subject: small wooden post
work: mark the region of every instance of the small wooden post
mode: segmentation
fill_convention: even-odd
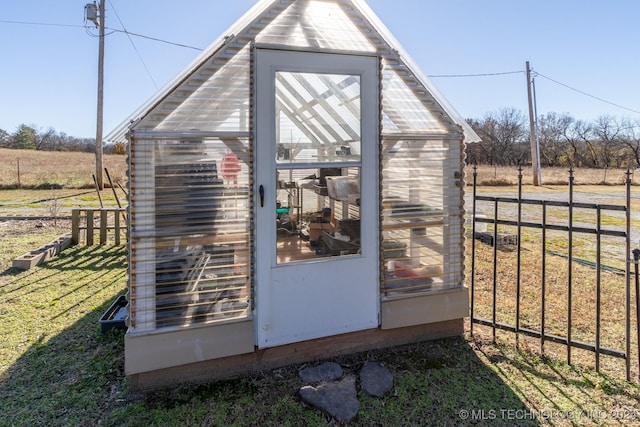
[[[73,209],[72,212],[72,244],[76,246],[79,242],[80,219],[80,210],[78,209]]]
[[[108,220],[108,211],[104,209],[100,209],[100,233],[99,231],[100,238],[100,245],[102,245],[106,244],[107,240]]]
[[[114,221],[114,233],[115,245],[120,245],[120,219],[121,211],[120,209],[116,211]]]
[[[86,245],[91,247],[94,243],[94,210],[92,209],[87,209],[86,214]]]

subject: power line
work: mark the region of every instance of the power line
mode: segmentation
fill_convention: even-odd
[[[143,38],[175,46],[200,51],[204,49],[192,46],[131,32],[126,29],[123,24],[115,9],[109,0],[109,2],[123,28],[119,29],[106,27],[112,33],[117,32],[126,34],[154,85],[158,87],[149,70],[132,40],[131,36]],[[560,82],[534,70],[534,74],[566,88],[599,101],[640,115],[640,110],[633,109],[604,99]],[[499,72],[491,73],[463,74],[452,74],[430,75],[429,78],[464,78],[487,77],[518,74],[525,74],[524,70]],[[0,23],[23,25],[50,26],[61,27],[82,28],[86,28],[85,26],[68,24],[64,24],[40,22],[35,22],[8,20],[0,20]]]
[[[106,27],[110,30],[127,34],[132,36],[139,37],[159,42],[176,46],[195,50],[200,51],[204,50],[204,49],[183,44],[172,42],[165,40],[148,36],[143,35],[135,33],[125,30],[116,29]]]
[[[125,27],[120,17],[115,8],[110,0],[109,0],[109,4],[113,10],[125,33],[138,57],[140,60],[148,75],[156,89],[156,90],[160,90],[150,71],[140,53],[128,32],[127,32]]]
[[[83,28],[85,27],[81,25],[65,24],[52,23],[34,22],[21,21],[7,20],[0,20],[0,23],[14,24],[23,25],[47,26],[66,27],[71,27],[76,28],[80,27]]]
[[[118,29],[106,27],[104,27],[112,32],[110,34],[117,32],[126,34],[129,36],[139,37],[163,43],[179,47],[181,47],[199,51],[203,51],[205,49],[184,44],[169,41],[132,32],[125,29]],[[39,22],[19,21],[13,20],[0,20],[0,23],[22,25],[45,26],[80,28],[87,28],[83,25],[65,24]],[[90,33],[88,34],[93,37],[98,37]]]
[[[552,82],[564,87],[581,94],[613,106],[635,113],[640,114],[640,111],[620,105],[588,93],[565,84],[544,75],[536,71],[534,75],[542,77]]]
[[[523,70],[521,71],[516,71],[500,72],[492,73],[470,74],[462,74],[440,75],[429,75],[430,78],[450,78],[473,77],[481,77],[496,76],[514,74],[523,74],[526,72]]]

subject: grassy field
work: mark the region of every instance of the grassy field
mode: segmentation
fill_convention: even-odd
[[[300,402],[297,391],[302,384],[296,373],[301,366],[293,366],[195,387],[181,387],[144,394],[131,393],[123,371],[123,332],[101,333],[98,322],[100,316],[126,286],[126,253],[122,246],[73,247],[43,266],[24,272],[10,268],[7,259],[51,236],[14,232],[11,236],[2,235],[4,257],[0,283],[3,344],[0,356],[0,425],[84,426],[89,425],[122,426],[318,426],[335,424],[325,416]],[[640,417],[640,388],[636,382],[626,383],[624,375],[597,373],[579,361],[570,368],[560,358],[539,356],[530,344],[523,343],[517,351],[508,337],[500,338],[498,344],[492,344],[487,331],[476,328],[476,336],[446,339],[332,359],[340,363],[347,373],[356,373],[367,359],[385,363],[395,375],[395,386],[385,399],[369,398],[360,392],[361,408],[353,426],[494,425],[616,425],[614,417]]]
[[[46,152],[30,150],[0,149],[0,189],[24,188],[48,190],[52,188],[77,189],[95,188],[92,176],[95,172],[95,155],[91,153],[65,152]],[[574,176],[576,185],[621,185],[626,178],[625,169],[575,169]],[[477,168],[477,184],[482,185],[504,186],[518,184],[518,167],[496,167],[483,165]],[[108,169],[115,186],[126,184],[126,155],[103,155],[103,166]],[[568,181],[568,168],[544,168],[542,172],[542,183],[549,186],[566,185]],[[523,184],[530,185],[534,182],[531,167],[522,168]],[[470,185],[473,181],[473,167],[469,166],[466,171],[466,182]],[[635,185],[640,178],[636,179],[631,174],[632,181]],[[106,176],[103,181],[107,183]]]
[[[17,188],[49,190],[54,189],[94,189],[94,183],[92,175],[96,173],[95,155],[91,153],[69,152],[50,152],[30,150],[0,149],[0,189],[13,189]],[[126,155],[103,155],[103,167],[107,169],[114,185],[126,185]],[[105,174],[103,183],[108,184],[108,180]]]
[[[123,332],[101,333],[97,320],[114,299],[126,289],[126,253],[123,247],[103,246],[99,247],[73,247],[43,266],[24,272],[10,268],[4,261],[0,277],[1,311],[3,342],[0,357],[0,408],[3,425],[83,426],[88,425],[124,426],[247,425],[263,426],[334,425],[327,417],[302,403],[296,391],[303,385],[297,375],[298,365],[196,387],[181,387],[142,395],[130,392],[123,371]],[[365,360],[379,360],[395,374],[394,390],[382,400],[360,394],[361,408],[353,426],[436,425],[600,425],[605,421],[614,425],[615,417],[638,417],[640,390],[636,382],[627,383],[621,375],[598,374],[579,363],[571,368],[557,358],[543,358],[523,345],[517,351],[507,337],[492,345],[485,330],[472,339],[468,337],[454,338],[332,359],[340,363],[348,373],[357,372]],[[31,247],[39,238],[16,235],[12,236],[13,244],[1,248],[11,255]]]
[[[12,259],[69,231],[68,219],[38,221],[0,220],[0,317],[3,340],[0,351],[0,426],[230,426],[314,426],[337,425],[324,415],[302,403],[297,393],[302,384],[297,375],[298,365],[194,387],[180,387],[143,394],[132,392],[123,371],[123,332],[101,333],[98,319],[116,297],[126,291],[126,248],[111,246],[71,247],[50,262],[25,272],[11,268]],[[342,365],[347,373],[357,372],[366,360],[383,361],[395,375],[394,389],[382,400],[359,394],[361,408],[353,426],[498,425],[511,426],[640,425],[640,390],[635,352],[632,360],[633,381],[625,381],[623,361],[603,356],[601,373],[595,373],[592,353],[575,351],[573,367],[564,362],[564,347],[547,345],[545,357],[539,354],[537,341],[522,338],[518,349],[511,334],[498,334],[498,344],[492,343],[490,329],[474,326],[475,334],[332,359]],[[66,211],[65,203],[99,204],[94,190],[85,193],[80,186],[69,188],[36,191],[0,190],[0,204],[24,214],[50,209],[55,200]],[[536,327],[538,310],[536,235],[523,237],[523,312],[528,327]],[[588,339],[592,331],[593,268],[579,265],[574,268],[577,338]],[[620,326],[619,279],[615,274],[606,274],[606,345],[619,348]],[[492,267],[492,248],[485,245],[478,248],[478,314],[491,317],[489,279]],[[499,320],[510,321],[513,311],[513,249],[500,250],[499,293],[506,302]],[[549,286],[549,308],[556,318],[564,319],[563,287],[566,262],[557,256],[551,260],[558,285]],[[552,333],[562,333],[562,321],[548,325]],[[104,190],[102,202],[113,204],[116,200]],[[501,187],[483,187],[482,191],[512,190]],[[0,188],[10,184],[3,175]],[[0,162],[4,160],[4,151],[0,150]],[[601,192],[612,192],[608,185]]]

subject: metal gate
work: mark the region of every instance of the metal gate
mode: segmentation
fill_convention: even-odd
[[[575,202],[573,168],[569,172],[568,201],[522,198],[522,168],[519,173],[517,197],[482,196],[477,194],[477,167],[473,169],[473,205],[471,214],[471,335],[475,325],[490,326],[495,343],[497,329],[514,333],[517,346],[522,335],[539,339],[540,353],[545,354],[545,343],[551,342],[566,345],[566,362],[572,364],[572,348],[594,352],[596,371],[600,372],[600,360],[602,355],[625,359],[627,381],[630,377],[631,363],[632,274],[631,265],[635,264],[635,296],[636,330],[640,319],[638,309],[638,262],[640,250],[631,251],[630,230],[631,172],[627,170],[625,184],[625,205],[617,205]],[[616,349],[603,345],[603,333],[608,339],[610,332],[603,325],[603,310],[617,311],[616,298],[624,311],[624,337],[618,337]],[[532,249],[536,247],[541,257],[534,259],[537,268],[534,283],[524,283],[522,275],[523,237],[526,241],[527,255],[534,256]],[[585,328],[580,318],[580,337],[575,337],[576,326],[575,311],[593,300],[594,312],[587,310],[594,318],[592,327]],[[585,295],[585,282],[576,283],[574,274],[578,265],[590,267],[595,274],[591,288]],[[552,300],[553,309],[549,308],[548,294],[551,286],[558,288],[558,277],[562,275],[564,301]],[[560,256],[566,263],[566,270],[559,276],[554,270],[554,279],[550,278],[549,258]],[[554,242],[549,237],[549,233],[566,237],[566,251],[553,251]],[[616,257],[603,252],[603,248],[615,248],[620,244],[620,267],[606,265]],[[576,255],[576,243],[579,239],[588,250],[590,260]],[[523,289],[526,285],[528,304],[540,304],[523,315]],[[500,266],[509,260],[516,263],[507,267],[508,274],[499,273]],[[533,218],[523,218],[523,208],[534,210]],[[482,267],[478,266],[482,250],[488,262]],[[478,203],[484,203],[486,216],[478,213]],[[608,285],[619,279],[620,289]],[[549,213],[553,209],[556,218],[551,221]],[[564,310],[561,317],[557,309],[561,305]],[[505,213],[505,207],[510,207],[512,211]],[[564,330],[558,327],[565,322]],[[607,245],[603,245],[603,239],[607,239]]]

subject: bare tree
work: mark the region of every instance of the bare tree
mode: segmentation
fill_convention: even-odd
[[[43,151],[54,151],[56,143],[57,136],[56,132],[54,128],[50,127],[50,128],[43,132],[37,132],[36,139],[36,149]]]
[[[628,119],[624,119],[623,124],[623,130],[624,132],[622,136],[621,143],[625,146],[630,158],[627,162],[626,166],[633,168],[640,168],[640,120],[632,121]]]
[[[560,114],[551,112],[537,118],[538,139],[540,146],[541,163],[545,166],[567,166],[601,168],[605,170],[614,167],[640,167],[640,120],[633,120],[604,115],[592,121],[577,120],[567,113]],[[512,108],[507,108],[497,112],[489,113],[482,119],[468,119],[467,121],[483,141],[467,146],[467,159],[469,163],[488,164],[497,166],[504,165],[524,164],[529,161],[528,128],[521,112]]]
[[[513,108],[506,108],[494,113],[489,113],[481,121],[473,121],[471,125],[483,141],[478,149],[488,161],[491,165],[515,165],[524,162],[527,156],[527,149],[523,150],[521,146],[526,141],[527,133],[524,116],[522,112]]]
[[[467,122],[481,138],[480,142],[466,145],[466,160],[467,164],[489,164],[492,158],[491,155],[492,151],[491,148],[491,144],[483,139],[483,134],[481,130],[482,126],[482,122],[477,119],[466,119]]]
[[[567,165],[569,156],[569,145],[566,138],[567,130],[575,120],[566,113],[561,115],[552,112],[538,118],[538,136],[542,165],[551,167]]]
[[[621,120],[611,116],[605,115],[598,118],[593,124],[593,132],[596,142],[600,146],[598,151],[600,160],[600,167],[608,168],[619,165],[619,161],[618,157],[624,136],[624,128],[625,126]]]

